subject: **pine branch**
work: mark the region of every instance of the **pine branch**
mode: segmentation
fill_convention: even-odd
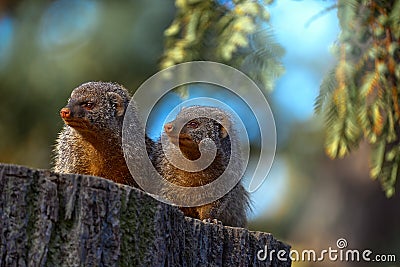
[[[257,82],[267,91],[272,91],[275,79],[283,73],[283,67],[280,60],[284,53],[283,48],[275,42],[271,30],[266,30],[270,15],[262,3],[250,0],[222,1],[214,1],[176,0],[177,14],[175,19],[165,33],[165,50],[160,65],[161,69],[184,62],[199,60],[209,60],[224,63],[243,71]],[[177,91],[182,95],[187,94],[187,90],[181,88]]]
[[[326,143],[326,151],[331,158],[341,157],[357,146],[363,137],[371,144],[370,171],[371,177],[379,179],[388,198],[393,195],[397,177],[400,158],[399,126],[400,112],[399,103],[400,81],[400,52],[399,48],[400,40],[400,0],[389,1],[347,0],[338,0],[338,15],[341,28],[337,52],[338,63],[334,70],[325,77],[315,104],[315,111],[325,113],[327,118],[326,123],[327,132]]]

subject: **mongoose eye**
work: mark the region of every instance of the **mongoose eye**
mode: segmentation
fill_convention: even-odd
[[[195,121],[189,121],[186,125],[187,127],[192,128],[194,129],[199,127],[199,123]]]
[[[84,102],[81,106],[87,110],[89,110],[93,109],[94,105],[94,103],[92,102]]]

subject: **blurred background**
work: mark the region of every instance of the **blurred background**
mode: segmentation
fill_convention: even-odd
[[[329,50],[339,34],[339,28],[335,10],[314,17],[335,1],[310,1],[277,0],[270,8],[272,26],[277,40],[286,50],[283,62],[286,72],[277,81],[276,87],[271,94],[266,95],[275,118],[278,140],[276,157],[270,173],[261,187],[252,194],[253,209],[249,214],[251,230],[270,232],[279,239],[292,245],[292,249],[336,249],[336,239],[345,238],[350,249],[370,249],[376,254],[395,254],[400,263],[400,195],[387,199],[376,181],[371,180],[368,175],[368,146],[363,144],[346,159],[332,161],[325,156],[323,148],[324,137],[323,118],[313,115],[313,104],[323,77],[334,65],[335,61]],[[163,52],[164,42],[163,32],[171,24],[175,14],[174,1],[148,0],[96,1],[60,0],[52,1],[38,0],[2,1],[0,3],[0,162],[24,165],[36,168],[51,168],[53,144],[63,124],[58,111],[65,105],[71,91],[83,82],[95,80],[115,81],[125,86],[132,93],[148,78],[159,70],[158,62]],[[324,262],[295,262],[293,266],[400,266],[396,263]],[[155,120],[149,122],[151,137],[156,138],[167,111],[161,107]],[[211,97],[227,98],[222,89],[215,88],[211,90],[201,90],[202,94]],[[163,98],[163,106],[172,106],[181,101],[178,95]],[[191,96],[200,96],[195,91]]]

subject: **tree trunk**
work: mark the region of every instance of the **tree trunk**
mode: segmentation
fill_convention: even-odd
[[[279,261],[275,253],[272,258],[262,261],[257,258],[257,252],[268,247],[268,251],[285,250],[288,256],[290,247],[274,239],[271,234],[251,231],[209,223],[186,217],[175,207],[159,202],[140,190],[117,184],[102,178],[78,175],[62,175],[44,170],[35,170],[20,166],[0,164],[0,266],[7,266],[291,266],[290,261]]]

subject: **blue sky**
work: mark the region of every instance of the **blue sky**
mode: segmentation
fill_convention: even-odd
[[[279,107],[279,111],[285,111],[284,117],[289,121],[298,120],[306,120],[314,115],[313,108],[315,99],[319,91],[319,86],[325,73],[327,73],[334,65],[334,58],[329,49],[336,39],[339,32],[339,28],[335,9],[313,20],[311,19],[326,8],[333,5],[336,1],[314,1],[308,0],[304,1],[284,0],[274,1],[273,5],[268,7],[271,13],[271,22],[277,41],[285,48],[286,53],[282,60],[286,71],[277,81],[276,87],[272,94],[272,98]],[[179,97],[169,97],[168,102],[179,103]],[[199,96],[197,92],[192,92],[191,97]],[[159,125],[157,131],[161,130],[161,125]],[[218,92],[213,96],[218,98]],[[151,133],[156,136],[156,132]]]
[[[282,0],[277,0],[270,9],[271,15],[271,21],[277,41],[286,49],[286,53],[283,59],[283,63],[286,70],[285,74],[278,80],[277,85],[273,93],[273,98],[275,102],[281,106],[281,109],[287,110],[291,119],[305,120],[310,118],[313,114],[313,106],[315,98],[319,91],[319,86],[325,73],[331,69],[334,63],[334,56],[329,52],[329,48],[335,41],[339,32],[339,27],[335,9],[313,20],[311,18],[326,8],[333,5],[336,1],[314,1],[308,0],[304,1]]]
[[[312,17],[328,7],[333,5],[336,1],[315,1],[307,0],[303,1],[283,0],[277,0],[269,9],[271,13],[271,22],[277,41],[285,48],[286,53],[283,59],[283,64],[286,70],[284,74],[277,81],[272,97],[280,112],[284,112],[283,116],[279,116],[280,121],[276,121],[277,125],[284,128],[294,121],[302,121],[310,119],[314,116],[313,108],[315,99],[319,91],[319,87],[324,75],[336,64],[330,48],[337,38],[340,31],[335,9],[309,22]],[[259,189],[252,194],[253,204],[253,211],[250,215],[250,219],[261,215],[272,216],[279,211],[280,205],[284,205],[283,197],[288,190],[289,184],[288,167],[283,159],[278,154],[267,178]],[[278,142],[280,137],[278,128]]]
[[[0,20],[0,68],[5,64],[8,59],[11,52],[12,36],[13,27],[11,18],[7,16],[1,17]]]

